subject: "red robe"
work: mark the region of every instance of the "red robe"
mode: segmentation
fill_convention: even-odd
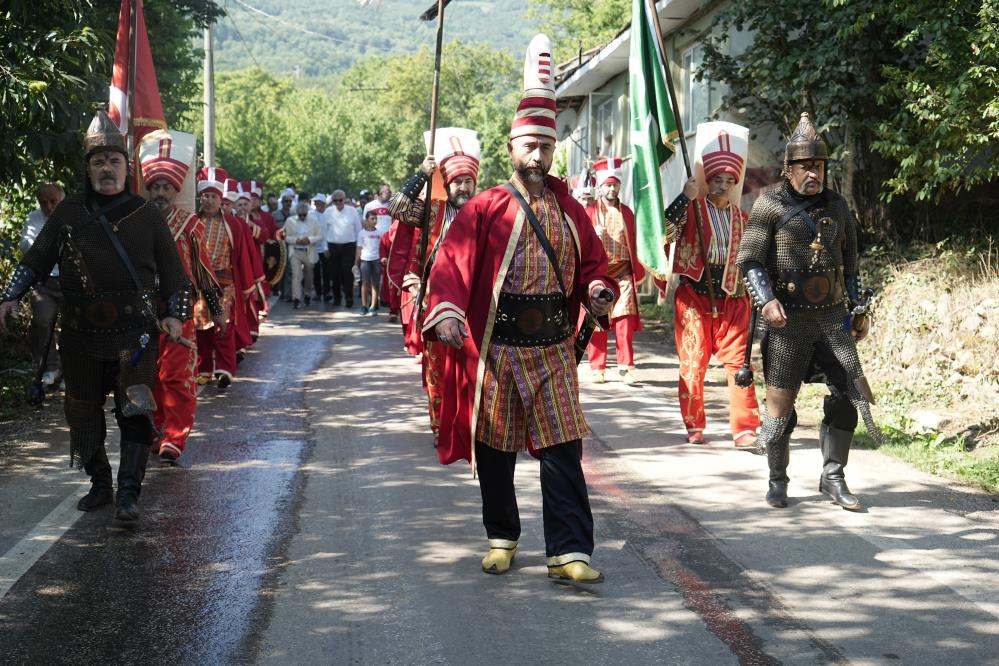
[[[677,240],[678,245],[674,254],[673,273],[686,276],[695,281],[699,281],[704,273],[704,268],[696,233],[696,219],[694,205],[699,207],[703,223],[702,236],[705,247],[710,247],[713,232],[705,198],[701,197],[693,201],[688,205],[683,232]],[[725,269],[722,279],[722,290],[728,295],[736,294],[740,277],[736,260],[748,216],[739,206],[733,206],[733,211]]]
[[[388,305],[390,314],[399,314],[401,305],[401,291],[390,282],[387,268],[387,264],[394,238],[400,224],[398,220],[393,220],[388,232],[382,235],[380,239],[379,252],[380,257],[383,262],[383,268],[381,278],[380,297],[382,301]]]
[[[251,231],[251,235],[257,246],[258,253],[262,261],[264,246],[268,241],[277,240],[279,229],[276,222],[269,212],[259,210],[250,212],[250,219],[247,223]],[[270,296],[271,285],[266,279],[261,282],[264,299],[261,309],[263,313],[267,314],[267,306],[266,299]],[[261,272],[264,269],[261,264]]]
[[[470,336],[460,351],[448,346],[444,369],[438,456],[443,465],[462,459],[471,461],[473,437],[482,378],[480,368],[488,351],[496,307],[495,296],[496,286],[505,279],[509,256],[522,233],[533,233],[516,199],[503,187],[495,187],[479,194],[461,208],[440,247],[430,275],[433,288],[429,295],[423,329],[425,340],[437,340],[434,326],[449,316],[465,320]],[[578,321],[583,296],[587,297],[595,281],[617,293],[617,284],[607,273],[607,258],[602,242],[595,233],[584,209],[570,194],[564,181],[548,176],[547,182],[568,222],[576,242],[576,284],[570,299],[569,312],[572,321]]]
[[[625,228],[625,236],[637,297],[637,288],[645,277],[646,272],[644,267],[637,257],[636,227],[634,213],[627,205],[619,204]],[[595,201],[586,207],[586,211],[592,225],[596,225],[598,221],[599,203]],[[637,332],[642,330],[640,317],[638,317],[633,331]]]
[[[236,350],[244,349],[253,343],[253,334],[257,329],[256,308],[255,304],[260,298],[258,291],[259,285],[263,280],[262,260],[253,243],[245,222],[234,216],[227,216],[226,220],[232,242],[233,272],[235,291],[235,299],[231,324],[234,329]]]
[[[390,249],[386,271],[390,286],[398,290],[401,295],[400,314],[406,351],[411,355],[419,355],[422,350],[422,339],[419,325],[414,323],[416,299],[409,291],[410,285],[418,285],[423,272],[419,269],[417,255],[421,229],[400,221]]]

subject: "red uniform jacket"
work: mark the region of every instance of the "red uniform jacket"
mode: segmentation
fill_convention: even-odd
[[[632,210],[624,204],[619,204],[625,227],[625,237],[632,270],[637,299],[637,290],[639,285],[645,277],[646,273],[645,269],[637,257],[637,242],[635,218]],[[593,201],[586,209],[587,214],[594,226],[598,223],[599,203]],[[634,331],[642,331],[641,318],[639,317]]]
[[[678,245],[674,254],[673,272],[699,282],[704,272],[704,268],[696,233],[696,220],[694,206],[698,206],[703,221],[702,236],[706,247],[710,246],[713,233],[705,198],[699,198],[689,203],[683,232],[677,240]],[[739,206],[732,206],[733,214],[724,273],[722,279],[722,290],[729,295],[735,294],[739,280],[739,270],[736,264],[736,259],[748,216]]]
[[[435,325],[447,317],[458,317],[467,323],[470,336],[460,351],[448,346],[445,361],[438,454],[441,464],[449,464],[460,459],[470,460],[483,370],[494,320],[499,286],[505,278],[510,258],[521,233],[534,233],[516,200],[504,187],[495,187],[479,194],[462,207],[440,247],[430,275],[430,282],[433,286],[429,296],[423,328],[425,340],[436,340]],[[576,280],[570,300],[570,321],[578,321],[583,298],[587,298],[591,285],[597,282],[617,293],[617,284],[607,273],[607,258],[601,241],[594,232],[585,210],[570,194],[564,181],[548,176],[548,186],[554,193],[576,240]]]

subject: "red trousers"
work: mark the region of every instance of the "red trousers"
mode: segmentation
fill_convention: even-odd
[[[171,342],[165,334],[161,334],[159,344],[158,373],[154,388],[154,395],[157,407],[154,416],[154,422],[161,436],[153,451],[157,451],[162,443],[172,443],[182,452],[195,419],[197,391],[196,377],[197,351],[182,344]],[[193,341],[196,335],[196,327],[194,321],[190,320],[183,323],[183,338]]]
[[[223,335],[218,335],[216,327],[197,331],[197,343],[199,359],[198,373],[205,376],[212,376],[217,372],[228,374],[230,378],[235,377],[236,367],[236,347],[235,336],[236,330],[234,322],[230,321]]]
[[[718,317],[713,319],[708,297],[696,293],[688,284],[682,284],[676,289],[674,326],[679,364],[679,398],[683,419],[689,433],[703,431],[706,424],[704,405],[704,381],[709,361],[712,355],[724,364],[728,380],[730,399],[729,412],[733,440],[745,434],[755,434],[759,427],[759,410],[754,387],[740,388],[734,382],[734,375],[743,365],[751,311],[749,298],[716,298]]]
[[[432,432],[439,432],[441,408],[443,393],[443,377],[446,354],[446,348],[443,343],[432,341],[424,341],[422,350],[423,358],[423,380],[428,399],[428,408]]]
[[[611,321],[615,337],[617,366],[622,369],[634,367],[633,337],[639,322],[639,315],[627,315]],[[590,366],[592,370],[604,370],[606,367],[609,332],[595,329],[587,349],[587,353]]]

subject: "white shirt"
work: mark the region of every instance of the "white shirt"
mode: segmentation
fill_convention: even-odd
[[[306,251],[308,255],[307,262],[314,263],[318,261],[318,255],[317,244],[322,241],[322,231],[317,218],[308,214],[304,221],[299,219],[296,215],[287,219],[285,224],[286,238],[289,255]],[[307,237],[310,241],[308,245],[297,245],[296,240],[302,237]]]
[[[35,209],[30,212],[27,218],[23,229],[19,246],[22,253],[26,253],[34,243],[47,220],[40,209]],[[58,264],[53,269],[51,273],[52,277],[59,277],[59,269]]]
[[[371,230],[361,229],[358,233],[358,245],[361,249],[361,261],[371,261],[380,260],[380,241],[383,233],[377,229]]]
[[[382,233],[387,233],[391,227],[392,219],[390,212],[390,201],[384,203],[376,199],[367,204],[364,208],[362,218],[366,218],[369,212],[374,210],[378,216],[377,220],[376,229]]]
[[[337,209],[335,205],[326,208],[325,217],[325,239],[327,243],[338,244],[353,243],[357,241],[358,233],[361,229],[361,219],[354,207],[345,205],[342,211]]]

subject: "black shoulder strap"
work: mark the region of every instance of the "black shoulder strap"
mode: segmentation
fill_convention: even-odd
[[[100,225],[108,237],[135,284],[137,291],[141,293],[144,289],[133,264],[121,242],[117,235],[113,230],[109,221],[102,210],[99,219]]]
[[[819,202],[815,200],[807,200],[798,204],[783,214],[774,231],[778,231],[784,226],[795,216],[800,214],[803,220],[809,227],[813,233],[817,233],[817,227],[816,223],[807,210],[807,209]]]
[[[566,289],[556,256],[550,242],[534,212],[529,205],[520,192],[515,186],[508,182],[504,186],[518,202],[525,214],[540,242],[551,264],[558,282],[563,293],[568,297],[568,292]]]

